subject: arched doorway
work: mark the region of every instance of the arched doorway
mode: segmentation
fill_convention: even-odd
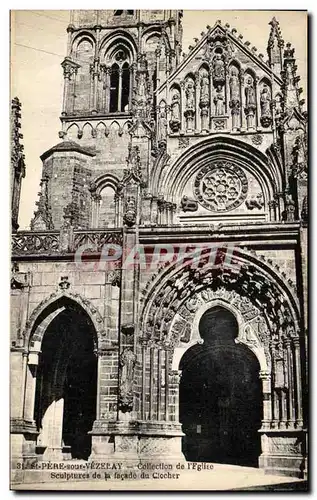
[[[185,435],[183,439],[183,452],[187,460],[223,463],[258,467],[258,458],[261,452],[260,439],[258,431],[261,426],[262,410],[262,394],[259,373],[260,368],[257,358],[247,347],[234,341],[238,334],[238,326],[235,316],[227,309],[220,307],[214,307],[203,314],[199,324],[200,335],[204,340],[204,344],[197,344],[186,351],[180,363],[182,374],[180,385],[180,419]]]
[[[53,312],[53,318],[46,330],[43,337],[36,383],[35,410],[34,416],[39,433],[38,442],[38,451],[48,458],[88,459],[91,452],[91,438],[89,434],[96,416],[97,370],[97,358],[94,352],[95,342],[95,329],[88,315],[81,307],[71,300],[65,299],[57,306],[55,317]]]

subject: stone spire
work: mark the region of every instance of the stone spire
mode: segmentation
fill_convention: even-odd
[[[281,74],[283,81],[284,107],[286,113],[295,108],[299,111],[302,112],[302,107],[305,101],[304,99],[300,99],[300,95],[304,89],[298,87],[298,83],[301,77],[296,74],[297,69],[296,62],[294,55],[295,49],[291,47],[291,43],[287,43],[284,52],[283,70],[282,70]]]
[[[53,224],[51,214],[51,209],[49,204],[48,193],[48,187],[49,177],[45,174],[41,180],[40,186],[41,190],[38,194],[40,199],[36,203],[37,209],[34,214],[34,216],[30,223],[31,230],[48,230],[53,229]]]
[[[15,231],[18,229],[18,220],[20,200],[21,188],[22,180],[25,176],[25,157],[23,153],[24,147],[19,141],[24,137],[20,132],[21,125],[20,121],[21,117],[21,104],[18,98],[16,97],[12,100],[11,107],[11,200],[12,222],[12,230]]]
[[[269,24],[271,28],[268,42],[267,51],[269,59],[269,64],[273,71],[279,76],[282,69],[282,51],[284,47],[284,42],[281,31],[279,23],[275,17],[273,17]]]

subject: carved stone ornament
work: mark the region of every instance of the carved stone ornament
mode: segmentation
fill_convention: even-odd
[[[134,197],[129,197],[126,202],[126,209],[123,218],[124,223],[128,226],[131,227],[135,224],[136,220],[136,202]]]
[[[136,357],[132,350],[130,348],[126,348],[122,353],[120,357],[120,376],[119,405],[121,410],[125,412],[133,410],[133,380],[134,368]]]
[[[67,291],[70,286],[70,282],[68,281],[68,277],[66,276],[62,276],[60,281],[59,286],[62,291]]]
[[[248,190],[248,183],[247,178],[244,172],[238,165],[225,161],[220,161],[204,166],[199,172],[196,177],[194,184],[194,194],[197,200],[201,205],[209,210],[219,212],[232,210],[238,207],[246,198]]]
[[[197,211],[198,207],[198,204],[196,200],[191,199],[185,195],[184,195],[181,200],[181,210],[184,212],[193,212]]]
[[[179,140],[179,147],[180,149],[184,149],[189,146],[190,142],[189,137],[180,137]]]
[[[251,140],[253,144],[258,145],[262,144],[263,140],[263,135],[259,134],[256,134],[252,135],[252,136]]]
[[[264,205],[263,194],[261,193],[256,194],[258,195],[252,195],[250,199],[245,202],[246,205],[249,210],[252,210],[256,208],[260,210]]]

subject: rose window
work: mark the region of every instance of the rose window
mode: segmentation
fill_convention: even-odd
[[[202,168],[197,175],[194,184],[194,193],[197,200],[201,205],[210,210],[217,211],[225,211],[232,210],[239,206],[246,198],[248,189],[248,182],[245,173],[239,166],[229,162],[220,161],[209,165]]]

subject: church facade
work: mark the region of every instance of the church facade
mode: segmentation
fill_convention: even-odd
[[[11,454],[13,481],[28,481],[31,465],[45,461],[79,460],[143,462],[183,460],[262,467],[266,472],[301,477],[306,476],[307,440],[307,119],[297,73],[294,47],[284,42],[278,20],[273,18],[268,29],[267,57],[261,54],[233,28],[219,21],[205,29],[186,55],[182,51],[182,10],[137,10],[73,11],[68,33],[67,55],[62,63],[64,82],[60,142],[42,154],[43,167],[39,198],[29,231],[19,231],[17,221],[21,184],[25,167],[19,138],[19,103],[13,102],[12,141],[12,173],[11,388]],[[22,462],[29,471],[16,467]]]

